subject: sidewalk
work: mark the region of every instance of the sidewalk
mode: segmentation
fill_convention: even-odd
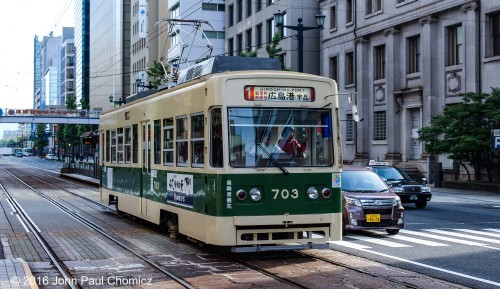
[[[9,288],[34,289],[39,289],[36,280],[33,276],[27,262],[20,258],[14,259],[0,259],[0,288]]]
[[[100,182],[99,179],[79,174],[71,173],[60,173],[61,176],[65,178],[76,180],[87,183],[92,185],[99,186]]]

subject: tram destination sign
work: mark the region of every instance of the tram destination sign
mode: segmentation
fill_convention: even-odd
[[[245,100],[250,101],[264,101],[287,102],[314,102],[315,99],[314,88],[308,87],[294,87],[272,86],[244,86],[244,96]]]

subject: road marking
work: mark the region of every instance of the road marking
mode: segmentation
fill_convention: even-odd
[[[385,233],[377,231],[370,231],[370,232],[378,235],[382,235],[385,237],[409,242],[416,243],[424,245],[437,247],[440,246],[451,246],[446,244],[425,240],[403,236],[397,235],[386,235]]]
[[[493,281],[461,273],[449,270],[442,268],[429,265],[422,263],[409,260],[381,253],[365,249],[359,249],[359,250],[388,258],[397,260],[403,262],[426,268],[446,273],[454,275],[473,280],[489,284],[491,285],[500,286],[500,283],[498,282]]]
[[[346,237],[364,241],[381,245],[395,248],[406,247],[411,247],[411,246],[394,242],[388,241],[381,238],[365,236],[361,236],[349,235],[350,236],[346,236]]]
[[[424,231],[447,235],[464,238],[480,241],[488,242],[493,243],[500,244],[500,240],[498,240],[487,238],[476,236],[472,236],[470,235],[453,232],[443,231],[445,230],[433,229],[424,229]]]
[[[500,238],[500,234],[493,233],[480,231],[479,230],[461,229],[455,229],[453,230],[464,232],[475,234],[483,235],[493,237]],[[488,230],[487,228],[486,230]]]
[[[479,246],[485,246],[486,244],[471,241],[458,239],[446,237],[444,236],[434,235],[426,233],[419,232],[406,230],[401,230],[400,233],[416,235],[429,238],[441,240],[450,242],[459,243],[464,245]]]
[[[330,241],[329,243],[331,244],[330,246],[331,249],[332,245],[337,245],[351,248],[356,249],[370,249],[371,247],[366,246],[346,241]]]

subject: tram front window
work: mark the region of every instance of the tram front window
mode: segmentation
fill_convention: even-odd
[[[331,111],[327,109],[316,109],[264,108],[228,108],[229,130],[229,143],[230,165],[234,167],[270,167],[274,166],[291,167],[305,167],[332,166],[334,159],[331,120]]]

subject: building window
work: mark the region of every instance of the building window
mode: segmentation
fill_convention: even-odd
[[[274,18],[273,18],[266,20],[267,38],[267,43],[272,43],[272,38],[273,40],[275,30],[274,23]]]
[[[338,59],[335,55],[335,57],[331,57],[329,63],[330,61],[330,78],[338,82]]]
[[[262,10],[262,0],[257,0],[255,1],[256,5],[256,9],[255,10],[256,12]],[[249,2],[251,2],[250,0]]]
[[[493,56],[499,56],[500,54],[500,13],[490,15],[492,24],[491,32],[492,52]]]
[[[337,25],[336,6],[332,6],[330,10],[330,29],[336,29],[337,27]]]
[[[386,140],[386,112],[384,111],[380,111],[378,112],[374,112],[374,140]]]
[[[407,73],[413,73],[420,72],[420,68],[419,64],[420,58],[420,37],[418,34],[417,36],[409,37],[407,42],[408,44],[408,66]]]
[[[347,114],[346,117],[346,141],[353,141],[354,139],[354,126],[353,115],[351,114]]]
[[[382,4],[381,1],[383,0],[366,0],[366,15],[368,15],[376,12],[381,11]]]
[[[462,28],[461,24],[456,26],[450,27],[448,29],[448,65],[457,65],[462,64],[463,42],[462,32]]]
[[[272,5],[274,2],[274,0],[266,0],[267,6]]]
[[[203,31],[203,38],[220,39],[225,39],[225,32],[223,31]]]
[[[262,24],[258,24],[256,27],[256,42],[258,43],[256,43],[258,48],[260,48],[262,45]]]
[[[246,42],[247,46],[246,47],[246,51],[248,52],[252,51],[252,29],[247,29],[245,33],[246,33]]]
[[[348,85],[354,84],[355,67],[354,66],[354,53],[352,52],[348,52],[350,53],[346,53],[345,57],[346,57],[345,61],[346,71],[346,79],[345,84]]]
[[[353,21],[353,0],[346,0],[346,24],[352,23]]]
[[[211,11],[225,11],[225,6],[224,4],[206,3],[202,3],[202,10]]]
[[[252,2],[251,0],[247,0],[247,11],[246,16],[249,17],[252,15]]]
[[[236,1],[237,9],[237,22],[238,22],[242,21],[243,17],[243,7],[242,0],[238,0]]]
[[[375,47],[375,79],[384,79],[385,77],[385,45],[383,45]]]
[[[228,14],[228,27],[230,27],[234,25],[234,5],[229,5],[228,8],[229,9]]]
[[[243,51],[243,38],[242,34],[238,34],[237,37],[237,55],[239,56]]]
[[[235,39],[232,38],[228,39],[228,54],[229,56],[233,56],[234,54],[234,40]]]

